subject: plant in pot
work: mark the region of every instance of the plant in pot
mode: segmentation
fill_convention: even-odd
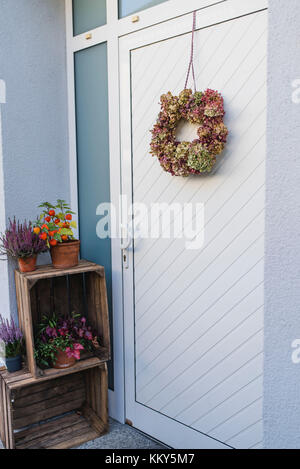
[[[4,350],[3,349],[6,366],[8,371],[12,373],[18,371],[22,369],[23,338],[23,334],[19,328],[15,323],[11,316],[10,320],[3,318],[0,314],[0,341],[2,341]]]
[[[92,351],[100,347],[97,336],[93,334],[91,327],[87,325],[86,317],[73,313],[68,317],[61,317],[54,314],[49,318],[45,316],[38,328],[35,340],[35,356],[37,363],[40,368],[51,368],[64,369],[74,366],[77,360],[80,360],[82,351]]]
[[[73,267],[78,265],[79,252],[80,246],[80,241],[75,239],[73,231],[76,227],[76,223],[73,219],[74,211],[73,213],[67,203],[63,200],[59,199],[55,206],[46,201],[39,206],[43,210],[36,224],[35,229],[36,233],[39,234],[40,238],[46,242],[50,250],[53,266],[58,269],[64,269]]]
[[[38,254],[48,251],[48,248],[45,241],[39,238],[32,227],[32,224],[27,222],[21,223],[14,218],[13,220],[9,220],[9,225],[6,231],[0,235],[0,255],[9,256],[18,260],[19,268],[21,272],[30,272],[36,270],[36,263]]]

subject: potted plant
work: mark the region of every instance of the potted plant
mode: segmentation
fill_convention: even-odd
[[[26,221],[22,224],[14,218],[13,221],[9,219],[9,226],[5,233],[0,234],[0,255],[4,255],[9,256],[18,260],[19,268],[21,272],[30,272],[35,270],[36,268],[37,255],[48,250],[47,246],[44,240],[39,238],[32,227],[31,222],[27,223]]]
[[[74,236],[73,229],[77,227],[76,223],[73,219],[74,211],[73,213],[67,203],[63,200],[59,199],[55,206],[46,201],[39,206],[43,210],[36,224],[35,230],[39,235],[41,239],[45,241],[50,250],[53,265],[55,268],[62,269],[73,267],[78,265],[79,252],[80,246],[80,241],[75,239]]]
[[[86,317],[73,313],[68,317],[64,318],[53,314],[51,318],[44,317],[42,322],[38,328],[35,340],[35,356],[38,366],[42,368],[48,368],[53,367],[59,369],[63,369],[71,367],[80,359],[81,351],[91,351],[99,347],[98,339],[93,333],[91,327],[87,325]]]
[[[23,341],[23,335],[21,331],[14,321],[11,316],[10,320],[6,319],[6,321],[0,314],[0,341],[2,341],[4,346],[4,354],[6,366],[9,372],[14,372],[18,371],[22,369],[22,363]]]

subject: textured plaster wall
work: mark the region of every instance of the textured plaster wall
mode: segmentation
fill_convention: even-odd
[[[6,86],[4,81],[0,79],[0,231],[3,232],[6,226],[5,209],[5,196],[4,185],[3,162],[3,156],[2,133],[2,109],[5,104],[6,100]],[[7,262],[0,262],[0,275],[1,295],[1,299],[2,313],[10,310],[10,299],[8,277],[8,267]]]
[[[69,199],[68,137],[67,112],[66,49],[64,0],[0,0],[0,78],[6,82],[6,104],[2,106],[3,163],[5,204],[5,218],[16,216],[21,219],[35,219],[38,212],[37,206],[43,200],[55,200],[59,197]],[[13,276],[13,266],[10,264],[10,299],[12,312],[16,312]],[[49,260],[44,258],[42,262]]]
[[[264,418],[265,448],[300,448],[300,365],[293,365],[291,358],[291,344],[293,340],[300,337],[300,198],[299,194],[300,184],[300,105],[292,102],[292,82],[300,77],[299,42],[300,0],[270,0],[269,5],[268,116],[267,182],[266,241],[265,286],[265,359],[264,382]],[[300,93],[296,93],[299,99]]]

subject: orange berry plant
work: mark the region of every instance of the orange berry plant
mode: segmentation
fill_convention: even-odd
[[[43,210],[37,221],[34,228],[34,232],[43,240],[46,241],[48,248],[56,246],[59,243],[64,243],[75,239],[74,236],[73,229],[77,228],[76,222],[73,219],[74,212],[72,212],[69,206],[64,200],[58,199],[56,205],[53,205],[48,202],[45,202],[38,206]]]

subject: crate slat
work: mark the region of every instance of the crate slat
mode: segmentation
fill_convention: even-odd
[[[30,424],[39,422],[41,420],[45,420],[53,416],[52,413],[54,408],[65,404],[68,406],[72,405],[72,402],[76,402],[81,401],[81,405],[75,405],[73,409],[67,409],[72,410],[76,409],[82,405],[85,399],[85,390],[83,386],[82,386],[77,389],[68,389],[65,393],[61,394],[58,390],[49,398],[45,392],[38,393],[38,401],[33,403],[30,405],[24,405],[23,399],[18,399],[20,402],[20,406],[13,406],[13,412],[14,420],[17,421],[23,418],[29,417],[35,420],[34,422],[30,422]],[[38,419],[38,414],[40,413],[44,414],[42,418]],[[47,411],[51,414],[48,418]],[[20,424],[19,428],[23,426]]]
[[[107,360],[104,357],[102,360],[97,357],[93,357],[88,359],[82,360],[78,362],[72,367],[65,370],[60,370],[52,369],[46,370],[45,375],[35,378],[29,373],[24,373],[23,377],[18,376],[18,379],[9,378],[10,382],[11,389],[19,389],[25,386],[29,386],[33,384],[51,380],[58,377],[70,375],[77,373],[81,371],[88,370],[92,368],[98,367],[102,364],[106,363]],[[7,371],[5,374],[8,375]],[[60,372],[63,371],[63,373]]]
[[[69,390],[70,391],[79,387],[83,387],[84,383],[82,374],[73,374],[69,376],[65,376],[58,379],[52,380],[52,384],[51,388],[46,380],[37,384],[36,380],[34,386],[28,386],[20,388],[16,390],[12,390],[12,395],[14,399],[19,401],[14,405],[17,407],[21,407],[26,405],[32,403],[32,404],[38,402],[39,397],[43,396],[44,392],[45,399],[49,398],[56,394],[56,393],[63,394]]]
[[[37,279],[57,277],[66,275],[70,274],[70,275],[78,273],[82,273],[90,271],[97,271],[100,275],[104,275],[104,267],[94,263],[84,260],[80,260],[78,266],[67,269],[55,269],[52,265],[38,266],[34,272],[26,273],[23,274],[26,278],[34,283]]]
[[[64,449],[71,448],[90,440],[99,437],[99,434],[92,429],[87,421],[81,416],[76,414],[72,414],[49,423],[40,425],[34,429],[30,434],[28,431],[23,432],[21,436],[19,434],[16,439],[16,449]]]
[[[42,437],[48,434],[56,433],[58,425],[57,424],[57,419],[47,423],[40,423],[36,425],[31,428],[21,431],[16,434],[16,445],[21,444],[25,444],[31,442],[37,438]],[[61,430],[78,422],[78,414],[72,413],[61,418],[59,422],[59,426]]]
[[[1,379],[1,390],[2,412],[3,421],[2,424],[2,431],[1,429],[2,436],[1,438],[3,443],[7,449],[13,449],[15,445],[14,435],[13,430],[12,413],[11,404],[10,391],[3,379]]]

